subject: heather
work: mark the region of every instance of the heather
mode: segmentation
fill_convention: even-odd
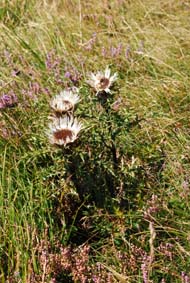
[[[190,283],[190,277],[190,231],[189,139],[189,68],[190,62],[189,19],[190,5],[187,1],[159,0],[131,1],[116,0],[110,1],[38,1],[15,0],[1,2],[0,13],[0,151],[0,281],[8,283],[101,283],[105,282],[150,283]],[[58,104],[55,97],[64,91],[76,91],[76,95],[73,104]],[[100,80],[101,87],[93,77],[97,74],[102,75],[109,67],[111,84],[106,79]]]

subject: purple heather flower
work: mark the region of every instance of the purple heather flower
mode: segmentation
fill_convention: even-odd
[[[130,46],[127,46],[125,53],[126,60],[127,59],[131,58],[130,57],[130,50],[131,50]]]
[[[117,51],[118,49],[118,55],[122,53],[121,52],[123,48],[123,47],[122,43],[119,43],[118,46]]]
[[[64,76],[67,78],[70,78],[71,77],[71,73],[68,71],[66,71]]]
[[[48,71],[54,71],[59,72],[60,70],[59,66],[60,66],[61,61],[59,57],[56,56],[55,51],[56,50],[51,50],[50,52],[46,54],[46,57],[45,64]]]
[[[113,47],[112,45],[110,49],[111,55],[111,57],[116,57],[117,55],[117,48]]]
[[[4,95],[0,96],[0,109],[4,109],[5,108],[14,106],[18,101],[18,99],[16,95],[13,91],[11,91],[7,94],[2,94]]]
[[[81,75],[76,69],[72,69],[70,68],[66,70],[64,76],[66,78],[71,81],[74,85],[78,84],[79,79],[80,81]]]
[[[23,95],[28,97],[33,100],[37,100],[37,96],[42,90],[38,82],[29,82],[28,89],[23,89],[22,91]]]
[[[181,275],[182,283],[190,283],[190,277],[184,272],[182,272]]]
[[[150,257],[146,255],[143,257],[143,261],[141,265],[141,269],[143,278],[143,283],[147,283],[149,282],[148,275],[149,271]]]
[[[102,56],[105,57],[106,57],[107,53],[107,51],[105,47],[103,45],[102,50]]]
[[[143,54],[144,52],[144,43],[145,42],[141,41],[139,42],[139,46],[136,52],[138,54]]]
[[[91,50],[93,47],[96,41],[97,34],[94,32],[92,35],[92,36],[88,42],[86,42],[84,48],[87,50]]]
[[[123,46],[122,47],[122,43],[119,43],[117,47],[111,46],[110,49],[110,53],[111,57],[117,57],[121,54]]]

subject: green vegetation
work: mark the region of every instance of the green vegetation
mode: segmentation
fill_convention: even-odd
[[[0,60],[0,263],[0,282],[5,283],[104,283],[108,282],[145,283],[190,283],[190,176],[190,124],[189,120],[190,90],[189,78],[190,64],[190,40],[189,19],[190,5],[188,1],[164,0],[118,0],[104,1],[60,0],[54,1],[2,0],[0,6]],[[51,99],[63,90],[74,86],[79,88],[80,101],[75,108],[74,115],[83,123],[83,128],[74,142],[62,147],[52,146],[48,139],[49,124],[52,113],[50,106]],[[97,95],[95,90],[87,82],[90,72],[104,71],[107,65],[111,70],[111,74],[118,73],[118,79],[113,83],[110,94],[102,92]]]

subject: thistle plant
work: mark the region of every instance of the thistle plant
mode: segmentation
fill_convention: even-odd
[[[94,202],[99,206],[104,206],[111,209],[117,204],[124,206],[127,193],[126,182],[127,175],[123,171],[123,155],[126,155],[127,146],[123,139],[131,127],[130,122],[130,118],[123,108],[122,100],[120,98],[116,99],[117,91],[110,92],[118,76],[116,72],[111,76],[111,70],[107,67],[104,72],[100,71],[95,74],[91,73],[87,82],[92,88],[82,87],[81,90],[82,101],[74,113],[75,105],[80,99],[75,89],[63,92],[53,98],[50,104],[53,111],[52,121],[50,124],[49,139],[51,144],[63,146],[64,158],[64,164],[66,172],[65,180],[69,178],[72,182],[79,197],[83,201],[87,196],[89,204]],[[72,114],[77,113],[84,121],[86,129],[83,130],[82,136],[79,133],[83,126]],[[120,108],[124,112],[123,117],[120,113]],[[137,119],[134,123],[138,123]]]

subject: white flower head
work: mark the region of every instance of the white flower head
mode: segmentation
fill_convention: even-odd
[[[50,143],[56,145],[65,146],[69,143],[71,143],[73,142],[77,139],[78,135],[78,134],[82,128],[82,123],[80,122],[75,118],[68,116],[63,117],[65,118],[59,117],[61,118],[55,118],[49,126],[50,129],[48,135]]]
[[[72,89],[64,90],[59,94],[54,97],[50,103],[51,108],[56,112],[54,113],[58,113],[60,114],[68,112],[73,110],[76,103],[77,104],[80,100],[78,93],[79,92],[78,88],[70,88]]]
[[[90,74],[89,79],[88,81],[87,79],[87,83],[97,91],[97,93],[103,91],[110,93],[110,88],[115,80],[117,79],[117,73],[114,73],[111,77],[111,71],[107,66],[104,72],[102,72],[100,71],[95,74],[93,73]]]

